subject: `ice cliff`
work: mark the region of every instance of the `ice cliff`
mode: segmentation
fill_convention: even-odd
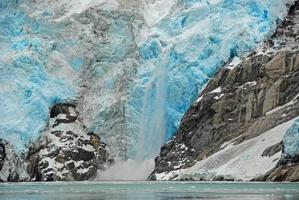
[[[235,57],[247,55],[275,31],[277,23],[281,22],[293,0],[141,0],[137,1],[103,0],[63,0],[59,1],[47,0],[0,0],[0,105],[1,109],[0,138],[10,143],[18,153],[23,152],[43,134],[49,125],[50,111],[56,104],[65,103],[75,104],[79,119],[85,133],[94,132],[107,144],[107,150],[112,157],[118,159],[143,159],[152,158],[159,152],[159,148],[175,134],[179,126],[181,118],[195,100],[203,87],[224,64]]]
[[[59,36],[63,29],[55,25],[49,25],[29,16],[21,7],[20,1],[11,1],[1,0],[0,3],[0,47],[0,105],[2,109],[0,127],[0,137],[8,141],[20,151],[25,149],[25,145],[38,138],[45,127],[49,117],[48,115],[50,107],[56,103],[75,99],[76,87],[74,83],[76,79],[76,75],[75,68],[81,66],[76,66],[76,55],[72,55],[72,48],[75,48],[75,41],[68,41]]]

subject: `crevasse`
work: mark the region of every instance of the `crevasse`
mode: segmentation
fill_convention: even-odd
[[[51,0],[21,1],[0,0],[0,104],[1,110],[0,137],[10,141],[20,150],[24,149],[25,145],[39,136],[47,123],[49,107],[58,102],[76,101],[83,120],[87,127],[99,135],[109,146],[111,155],[122,158],[142,159],[154,157],[161,145],[174,135],[184,113],[195,99],[203,86],[225,62],[236,56],[241,56],[249,52],[274,31],[277,22],[286,12],[287,4],[293,0],[178,0],[102,1],[88,0],[55,1]]]

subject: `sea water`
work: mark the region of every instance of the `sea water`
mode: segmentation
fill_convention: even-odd
[[[299,183],[240,183],[218,182],[138,182],[134,182],[69,182],[33,183],[4,183],[0,184],[0,199],[15,200],[55,200],[59,199],[70,200],[97,200],[130,199],[156,199],[160,200],[179,199],[197,199],[220,200],[299,200]]]

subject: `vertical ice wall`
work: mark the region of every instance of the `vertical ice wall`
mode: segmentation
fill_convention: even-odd
[[[72,55],[71,49],[77,45],[60,37],[60,32],[65,30],[57,25],[46,25],[36,19],[31,17],[20,8],[20,2],[16,0],[0,0],[0,106],[1,110],[0,117],[0,137],[12,143],[19,151],[23,150],[25,145],[38,137],[47,124],[49,108],[55,103],[72,100],[76,93],[76,87],[74,83],[76,79],[76,67],[78,67],[77,57]],[[64,53],[68,51],[67,55]]]
[[[0,125],[0,137],[12,141],[20,150],[27,143],[38,136],[45,126],[48,118],[48,110],[55,102],[77,100],[80,117],[88,128],[100,135],[110,148],[112,154],[124,158],[142,159],[154,157],[161,145],[174,134],[184,113],[197,96],[202,87],[213,74],[227,61],[235,56],[240,56],[254,48],[274,30],[277,21],[286,11],[286,4],[293,0],[141,0],[137,1],[125,0],[83,0],[33,0],[13,1],[0,0],[0,106],[2,110]],[[7,3],[16,2],[8,7]]]

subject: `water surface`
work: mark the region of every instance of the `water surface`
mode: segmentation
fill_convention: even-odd
[[[59,199],[70,200],[97,200],[130,199],[156,199],[160,200],[181,199],[196,199],[219,200],[299,200],[299,184],[287,183],[234,183],[220,182],[216,183],[206,182],[138,182],[63,182],[41,183],[4,183],[0,184],[0,199],[15,200],[55,200]]]

